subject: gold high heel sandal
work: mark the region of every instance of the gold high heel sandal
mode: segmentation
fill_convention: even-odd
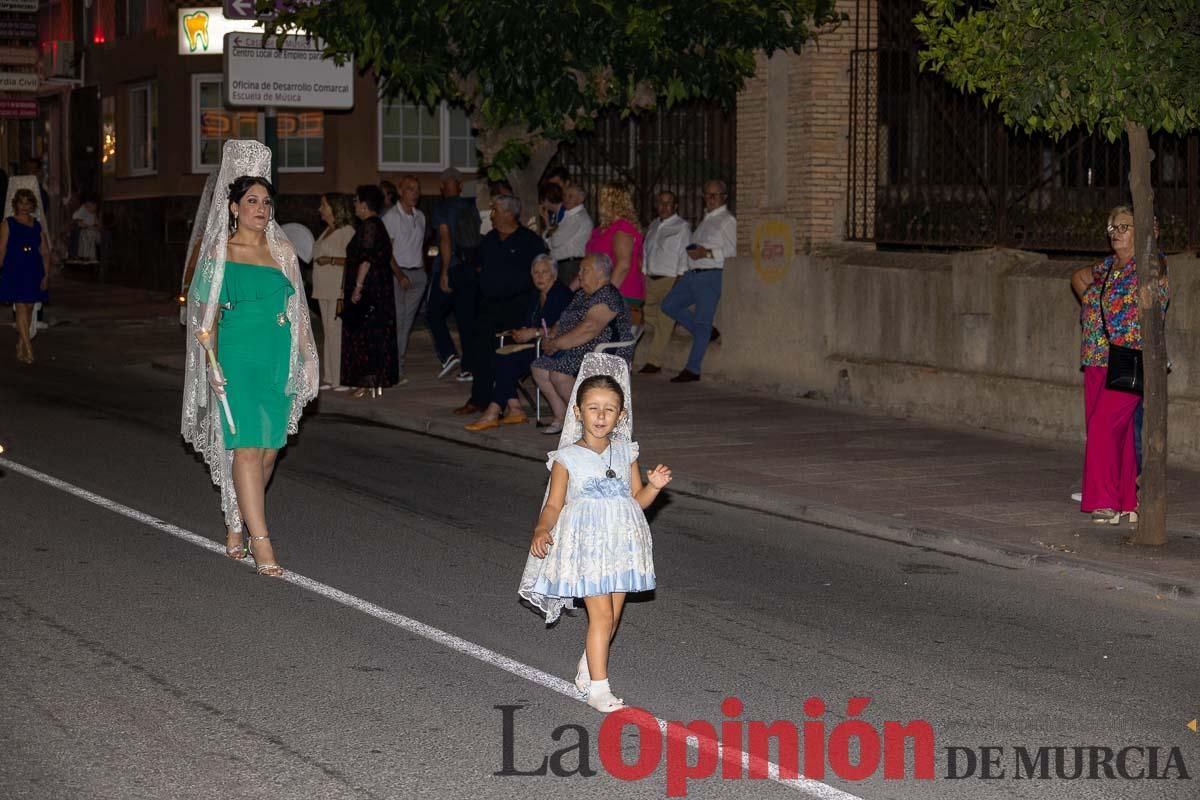
[[[257,557],[253,552],[253,546],[251,543],[248,548],[255,561],[257,574],[270,577],[281,577],[285,572],[278,563],[263,564],[258,562]],[[252,542],[256,540],[269,540],[269,536],[249,536],[249,541]]]
[[[229,535],[227,534],[225,553],[227,557],[236,560],[244,560],[249,554],[249,547],[243,538],[239,534],[239,543],[235,546],[229,545]]]

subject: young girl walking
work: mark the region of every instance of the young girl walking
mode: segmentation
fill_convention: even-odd
[[[632,407],[627,363],[616,356],[590,354],[585,357],[568,408],[558,450],[549,453],[547,465],[551,472],[547,494],[531,543],[530,552],[518,594],[546,614],[547,625],[557,620],[563,608],[574,608],[574,598],[583,597],[588,619],[585,651],[578,664],[575,683],[594,709],[607,713],[623,707],[623,701],[612,694],[608,677],[609,647],[619,624],[627,592],[643,592],[655,588],[651,535],[643,512],[671,480],[671,470],[660,464],[650,471],[643,485],[637,461],[639,448],[632,440]]]

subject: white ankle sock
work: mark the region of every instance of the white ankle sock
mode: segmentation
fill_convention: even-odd
[[[603,680],[592,680],[589,687],[587,704],[597,710],[607,713],[624,707],[623,700],[612,695],[608,678]]]
[[[580,658],[577,667],[577,677],[584,680],[590,680],[590,675],[586,652]]]

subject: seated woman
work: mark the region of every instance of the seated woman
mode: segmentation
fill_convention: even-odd
[[[554,414],[554,422],[541,432],[547,434],[560,434],[573,387],[584,356],[600,344],[633,340],[633,334],[629,311],[619,291],[612,283],[613,260],[604,253],[586,255],[580,265],[579,279],[582,286],[542,344],[543,356],[532,363],[531,371],[538,386],[546,396]],[[613,353],[631,363],[633,354],[633,346],[625,346]]]
[[[493,368],[494,380],[491,400],[480,419],[464,426],[466,430],[476,432],[505,425],[526,423],[528,419],[517,396],[517,384],[529,370],[536,357],[536,348],[532,347],[507,354],[493,353]],[[525,326],[512,331],[511,338],[517,343],[531,343],[542,336],[545,330],[555,325],[572,299],[571,291],[557,281],[557,265],[550,255],[542,253],[533,259],[530,273],[536,290],[533,296]],[[500,416],[502,408],[506,414]]]

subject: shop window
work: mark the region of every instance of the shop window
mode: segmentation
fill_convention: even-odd
[[[129,87],[129,175],[154,174],[157,170],[158,108],[158,95],[156,82],[147,82]]]
[[[221,74],[193,75],[192,90],[192,172],[208,172],[219,167],[222,149],[225,141],[232,138],[245,139],[262,139],[261,121],[258,113],[251,111],[235,111],[227,108],[224,99],[224,80]]]
[[[319,111],[289,112],[279,111],[277,117],[278,148],[276,155],[279,170],[287,172],[318,172],[324,170],[324,113]]]
[[[401,100],[379,102],[379,163],[382,170],[406,170],[436,171],[451,166],[474,171],[477,165],[475,140],[467,117],[461,109],[450,109],[443,103],[432,112],[424,107]]]

